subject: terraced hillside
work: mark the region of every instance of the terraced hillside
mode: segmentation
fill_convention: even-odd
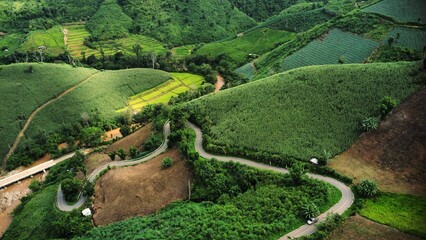
[[[66,31],[67,43],[66,42],[67,49],[73,57],[77,57],[77,58],[81,57],[83,52],[86,56],[86,57],[91,55],[93,54],[96,56],[100,56],[100,52],[98,50],[90,48],[84,45],[84,39],[90,36],[90,34],[86,28],[84,24],[80,24],[76,25],[68,25],[63,27]]]
[[[400,22],[406,22],[426,24],[426,19],[425,15],[426,9],[426,2],[422,0],[383,0],[362,10],[368,12],[377,13],[394,19]]]

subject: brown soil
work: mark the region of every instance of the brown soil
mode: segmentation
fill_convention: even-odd
[[[224,86],[225,82],[223,77],[221,75],[217,75],[217,82],[215,84],[215,92],[221,91],[219,90]]]
[[[113,140],[113,139],[117,138],[121,138],[123,137],[121,133],[120,132],[120,128],[116,128],[118,129],[114,129],[105,133],[106,137],[105,136],[102,140],[106,142],[107,141]]]
[[[376,223],[367,219],[357,215],[349,218],[335,230],[331,233],[327,240],[350,240],[354,239],[361,240],[415,240],[419,239],[419,238],[406,234],[395,229],[381,224]]]
[[[114,151],[116,151],[121,148],[123,148],[127,153],[132,145],[136,147],[140,150],[143,150],[142,144],[145,142],[150,135],[152,131],[152,124],[148,124],[140,129],[122,139],[121,139],[114,143],[105,150],[106,153]]]
[[[33,180],[39,180],[37,181],[43,180],[47,173],[45,174],[40,173],[35,175],[32,179],[28,178],[23,180],[18,183],[13,184],[9,186],[5,189],[0,190],[0,237],[2,236],[12,222],[13,218],[11,214],[16,207],[21,203],[20,200],[23,197],[27,195],[32,191],[28,187]]]
[[[68,37],[67,38],[68,31],[65,27],[63,30],[64,38],[64,45],[66,46],[67,45]]]
[[[344,174],[353,177],[356,183],[362,179],[367,178],[375,180],[382,190],[393,192],[421,195],[426,195],[426,186],[423,181],[426,177],[426,87],[424,87],[408,99],[394,110],[388,119],[382,122],[377,130],[363,134],[357,142],[352,147],[342,154],[333,159],[329,166]]]
[[[98,167],[103,165],[111,161],[110,157],[106,154],[98,153],[92,153],[94,154],[90,154],[85,161],[85,164],[87,172],[87,176],[88,176],[95,171]]]
[[[188,181],[192,181],[192,173],[180,153],[177,149],[171,149],[164,153],[145,163],[136,166],[114,169],[110,170],[98,180],[95,186],[94,205],[95,213],[93,217],[95,225],[102,225],[136,216],[142,216],[154,213],[172,202],[188,198]],[[174,163],[170,168],[162,169],[161,165],[162,161],[166,157],[173,157]]]

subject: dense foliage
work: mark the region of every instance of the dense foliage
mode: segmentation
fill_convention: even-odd
[[[280,158],[293,158],[306,161],[313,157],[322,158],[324,150],[334,156],[348,148],[359,135],[361,131],[359,123],[366,117],[379,115],[379,103],[384,96],[391,96],[401,102],[418,88],[416,75],[420,74],[420,63],[391,63],[393,64],[341,65],[303,68],[291,71],[269,78],[224,91],[219,94],[210,95],[191,102],[187,106],[187,110],[191,112],[191,121],[199,124],[207,135],[205,145],[208,150],[225,154],[229,153],[253,157],[265,155],[269,155],[271,161],[275,163]],[[273,154],[282,155],[278,159]]]
[[[375,4],[363,9],[362,11],[367,12],[377,13],[391,18],[401,22],[406,22],[426,24],[426,20],[424,17],[424,13],[426,10],[426,2],[422,0],[384,0]]]

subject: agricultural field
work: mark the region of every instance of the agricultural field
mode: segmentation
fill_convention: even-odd
[[[246,62],[249,57],[249,54],[254,54],[255,56],[266,52],[272,49],[276,46],[292,39],[295,34],[289,32],[270,29],[266,28],[262,28],[246,33],[242,37],[237,37],[231,40],[211,43],[205,45],[196,51],[199,54],[205,55],[216,56],[226,53],[235,61],[240,64]]]
[[[99,72],[89,80],[80,85],[74,90],[59,100],[53,103],[40,111],[28,128],[28,134],[32,135],[39,129],[43,129],[48,132],[52,132],[56,130],[63,124],[73,123],[79,120],[82,113],[90,113],[93,109],[97,108],[104,118],[109,119],[117,115],[116,110],[123,108],[126,104],[126,101],[128,97],[155,87],[167,81],[170,77],[169,73],[162,71],[150,69],[128,69],[130,70],[107,71]]]
[[[361,215],[367,218],[380,223],[393,227],[402,231],[422,238],[426,237],[426,217],[424,214],[426,211],[426,197],[422,196],[404,195],[389,193],[385,193],[374,199],[367,200],[364,207],[360,212]]]
[[[87,57],[93,54],[98,57],[100,56],[100,52],[98,50],[90,48],[84,45],[84,39],[90,36],[89,32],[84,24],[80,24],[78,25],[66,25],[62,27],[67,31],[66,37],[67,39],[66,47],[67,49],[73,57],[77,57],[78,58],[82,57],[82,52],[85,52],[86,57]]]
[[[21,128],[31,113],[39,106],[75,85],[95,74],[97,70],[84,68],[73,68],[69,65],[49,64],[13,64],[15,65],[0,66],[0,90],[2,97],[0,100],[0,110],[2,113],[0,117],[0,134],[2,137],[0,141],[0,158],[3,158],[8,150],[8,145],[11,146]],[[32,66],[32,73],[29,71]]]
[[[383,41],[383,44],[388,44],[388,39],[392,37],[395,41],[391,44],[399,47],[408,48],[414,49],[418,51],[423,51],[423,50],[426,46],[426,30],[424,29],[415,29],[403,27],[396,27],[389,32],[387,36]]]
[[[6,36],[2,37],[0,37],[0,57],[9,55],[15,51],[20,50],[21,46],[21,45],[25,40],[25,38],[23,34],[14,33],[12,34],[7,34]]]
[[[248,63],[235,70],[235,72],[242,75],[248,79],[251,80],[256,76],[256,73],[257,71],[253,63]]]
[[[30,32],[27,36],[25,41],[22,45],[22,50],[32,52],[36,52],[40,46],[46,46],[46,51],[44,52],[54,55],[59,55],[65,51],[63,30],[61,26],[58,25],[54,27],[47,30],[38,30]]]
[[[347,149],[360,135],[360,121],[367,117],[379,115],[378,105],[384,96],[391,96],[401,102],[419,88],[418,84],[413,83],[413,74],[419,74],[418,70],[420,63],[416,63],[362,64],[315,66],[300,68],[257,81],[200,98],[187,104],[193,118],[204,130],[208,128],[209,136],[206,145],[208,150],[229,154],[230,153],[244,155],[254,152],[265,152],[303,160],[307,160],[313,157],[324,157],[324,151],[333,156]]]
[[[204,81],[204,78],[200,76],[187,73],[171,73],[172,79],[156,87],[132,96],[128,100],[125,108],[118,110],[118,112],[123,112],[129,108],[135,111],[139,111],[144,107],[150,104],[163,103],[167,103],[173,97],[175,97],[179,94],[188,91],[192,89],[196,89],[201,86]]]
[[[301,49],[284,59],[283,66],[286,70],[292,69],[305,66],[316,65],[335,64],[339,63],[339,59],[342,59],[344,63],[363,63],[373,51],[379,44],[379,43],[369,39],[364,38],[354,34],[341,31],[337,29],[333,29],[326,35],[318,39],[313,41]]]
[[[380,14],[394,19],[400,22],[405,22],[415,23],[426,24],[426,18],[424,13],[426,12],[426,2],[423,0],[384,0],[365,8],[361,11]]]
[[[190,55],[191,55],[192,52],[195,46],[196,45],[184,45],[186,46],[181,46],[173,48],[171,51],[174,57],[179,59],[184,58]]]

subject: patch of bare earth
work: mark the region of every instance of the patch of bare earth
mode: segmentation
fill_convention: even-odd
[[[423,183],[426,177],[426,87],[424,87],[413,95],[403,103],[397,107],[387,119],[381,123],[377,130],[363,134],[355,144],[345,152],[332,160],[330,166],[340,172],[354,178],[356,183],[362,179],[367,178],[375,180],[383,191],[421,195],[426,195],[426,184]]]
[[[419,238],[406,234],[386,225],[379,224],[357,215],[349,218],[328,236],[326,240],[350,240],[354,239],[361,240],[418,240]]]
[[[147,140],[150,135],[152,131],[152,123],[150,123],[139,129],[133,133],[125,137],[110,145],[105,151],[105,152],[109,152],[116,151],[121,148],[123,148],[127,153],[132,145],[138,148],[138,150],[143,150],[142,147],[143,143]]]
[[[215,76],[217,77],[217,80],[215,84],[215,92],[221,91],[219,90],[225,85],[225,81],[223,77],[220,75]]]
[[[111,170],[97,180],[95,187],[94,204],[95,213],[93,217],[95,225],[99,226],[137,216],[142,216],[151,214],[156,212],[170,203],[188,198],[189,191],[188,182],[192,182],[193,176],[190,169],[180,153],[177,149],[171,149],[164,153],[145,163],[139,165]],[[167,157],[172,157],[175,163],[170,167],[163,170],[161,166],[162,160]]]

